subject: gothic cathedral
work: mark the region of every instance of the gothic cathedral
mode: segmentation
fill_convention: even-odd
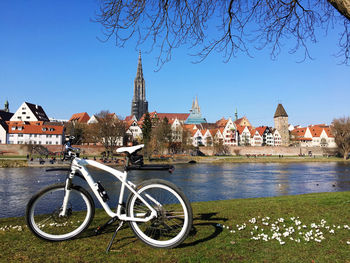
[[[131,110],[131,115],[134,115],[137,119],[138,121],[147,111],[148,113],[148,103],[146,99],[145,88],[145,81],[143,77],[142,63],[141,58],[141,50],[139,53],[137,72],[136,77],[134,81],[134,93],[132,101]]]

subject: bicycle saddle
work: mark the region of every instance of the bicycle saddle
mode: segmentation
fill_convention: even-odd
[[[123,153],[126,152],[130,154],[131,154],[143,148],[144,146],[144,144],[140,144],[142,145],[138,145],[129,147],[121,147],[116,150],[118,154],[119,153]]]

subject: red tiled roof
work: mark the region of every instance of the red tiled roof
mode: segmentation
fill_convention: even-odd
[[[134,115],[129,115],[131,116],[126,116],[125,121],[129,121],[132,120],[133,116]]]
[[[237,124],[236,127],[239,134],[243,134],[242,133],[245,128],[245,126],[242,126]]]
[[[267,128],[267,126],[259,126],[261,127],[257,127],[256,129],[258,132],[260,136],[262,136]]]
[[[297,128],[291,131],[292,135],[300,137],[304,137],[306,132],[307,128]]]
[[[312,137],[320,137],[323,130],[324,129],[318,126],[312,126],[314,127],[309,127],[309,129],[311,133]]]
[[[251,137],[254,137],[257,131],[257,129],[252,129],[250,131],[251,132]],[[258,132],[258,133],[260,133]],[[259,135],[260,135],[260,134]]]
[[[193,124],[186,124],[182,126],[184,128],[182,129],[191,130],[192,131],[194,127],[198,128]],[[196,128],[195,130],[197,130]]]
[[[209,129],[210,134],[214,137],[216,134],[218,130],[219,129]]]
[[[164,119],[166,117],[169,121],[172,120],[178,119],[180,121],[184,121],[188,119],[186,118],[188,118],[190,114],[188,113],[157,113],[158,118],[160,119]]]
[[[229,120],[226,120],[223,116],[223,118],[217,121],[216,123],[217,127],[222,128],[220,127],[225,127],[228,121]]]
[[[250,127],[248,126],[252,126],[251,125],[248,119],[244,116],[245,117],[240,118],[233,122],[237,125],[246,126]],[[243,125],[242,123],[243,121]]]
[[[86,112],[82,112],[84,113],[77,113],[73,114],[69,121],[76,121],[80,123],[87,123],[89,121],[90,117]]]
[[[334,138],[334,136],[332,132],[332,130],[329,126],[325,128],[324,129],[328,137],[330,137]]]
[[[47,124],[41,121],[35,122],[17,122],[10,121],[6,122],[9,128],[8,129],[8,133],[11,134],[42,134],[61,135],[63,134],[64,126],[62,125],[53,125]]]

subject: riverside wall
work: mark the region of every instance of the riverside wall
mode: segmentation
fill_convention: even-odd
[[[229,146],[228,149],[231,155],[275,155],[294,156],[302,154],[303,155],[308,155],[309,151],[311,151],[312,155],[321,156],[329,154],[333,155],[335,153],[336,149],[317,147],[273,147],[269,146],[259,147],[255,147]],[[0,144],[0,154],[3,155],[16,156],[20,155],[24,156],[30,153],[31,149],[30,145],[1,144]],[[91,156],[96,155],[100,155],[106,149],[102,146],[96,145],[77,145],[72,147],[77,147],[81,149],[83,154],[89,155]],[[51,152],[58,153],[63,151],[62,145],[43,145]],[[207,155],[213,155],[214,151],[212,147],[200,147],[200,151]]]
[[[24,156],[31,153],[31,146],[29,145],[3,144],[0,144],[0,154],[3,155],[16,156],[20,155]],[[80,148],[83,154],[92,155],[100,155],[106,149],[102,146],[94,145],[73,145],[73,147],[77,147]],[[42,145],[46,148],[51,152],[56,153],[62,152],[64,146],[60,145]]]
[[[308,155],[310,151],[312,155],[320,156],[327,155],[334,155],[337,149],[318,147],[294,147],[296,146],[286,147],[280,146],[276,147],[266,146],[259,147],[255,147],[245,146],[247,147],[239,146],[228,146],[228,149],[231,155],[244,155],[242,156],[249,155],[276,155],[291,156],[304,155]],[[213,155],[214,151],[213,147],[200,147],[200,151],[207,155]]]

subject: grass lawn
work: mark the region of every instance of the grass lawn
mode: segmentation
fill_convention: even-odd
[[[295,196],[287,196],[271,198],[242,199],[223,201],[192,203],[194,214],[194,224],[190,235],[180,247],[173,249],[154,249],[144,244],[135,237],[129,227],[124,227],[118,234],[110,253],[106,255],[105,250],[114,230],[110,228],[98,236],[93,236],[93,230],[108,219],[104,212],[98,211],[92,224],[89,229],[75,240],[54,243],[43,241],[35,237],[25,226],[24,218],[16,218],[0,219],[0,262],[318,262],[350,262],[350,192],[311,194]],[[22,232],[13,226],[23,226]]]

